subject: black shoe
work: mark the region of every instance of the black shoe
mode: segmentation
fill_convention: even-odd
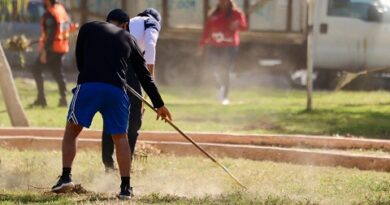
[[[29,105],[30,108],[39,106],[43,107],[46,107],[47,105],[46,99],[36,99],[34,102]]]
[[[123,200],[127,200],[131,199],[134,195],[133,194],[133,188],[128,186],[121,186],[121,190],[119,194],[117,196],[118,198]]]
[[[60,175],[58,182],[52,187],[51,191],[57,193],[65,193],[71,191],[75,186],[70,176],[65,177],[61,176]]]
[[[67,101],[68,100],[64,97],[61,97],[59,101],[58,107],[67,107],[68,106]]]

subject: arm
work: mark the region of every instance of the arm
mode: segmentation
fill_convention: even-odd
[[[210,23],[211,22],[207,21],[204,26],[204,27],[201,38],[199,42],[198,50],[197,51],[196,56],[202,56],[204,52],[204,48],[205,44],[209,41],[210,35]]]
[[[44,17],[45,19],[44,25],[45,29],[46,37],[46,41],[44,45],[44,50],[46,50],[47,51],[52,49],[55,36],[57,25],[58,27],[56,20],[55,22],[55,18],[49,13]]]
[[[133,38],[131,38],[131,48],[132,50],[130,58],[130,62],[135,69],[134,70],[143,88],[148,95],[152,101],[154,108],[158,108],[156,109],[157,115],[156,120],[160,120],[158,119],[164,120],[168,119],[169,120],[173,120],[169,111],[164,105],[164,103],[159,93],[157,88],[154,83],[153,79],[148,70],[146,66],[144,58],[143,58],[138,46]]]
[[[239,21],[240,23],[239,30],[244,31],[248,29],[248,26],[245,14],[243,12],[239,12],[240,16],[239,14]]]
[[[53,16],[49,13],[48,13],[44,15],[42,25],[43,23],[43,28],[42,32],[44,32],[44,34],[45,38],[41,39],[42,46],[40,50],[39,57],[41,63],[46,64],[47,62],[47,51],[51,50],[53,46],[57,24]]]
[[[204,26],[204,27],[201,38],[199,44],[200,46],[204,46],[208,41],[210,37],[210,25],[211,27],[210,23],[211,25],[210,21],[207,21]]]
[[[156,29],[150,28],[145,30],[145,55],[144,55],[148,69],[154,79],[154,73],[156,53],[156,47],[159,34],[159,33]]]
[[[134,69],[134,71],[138,78],[143,88],[148,95],[152,101],[153,105],[155,108],[159,108],[164,106],[164,103],[160,95],[151,75],[147,67],[146,63],[140,50],[138,46],[133,38],[131,38],[130,43],[131,49],[131,53],[128,64],[132,66]]]
[[[147,64],[147,67],[149,71],[150,72],[153,79],[155,79],[155,74],[154,69],[155,71],[155,65],[153,64]]]
[[[244,31],[248,29],[248,27],[247,23],[246,18],[243,12],[239,11],[235,11],[234,16],[235,20],[231,23],[230,28],[232,30],[237,30]]]
[[[239,11],[235,11],[234,15],[234,19],[233,22],[231,22],[230,26],[230,30],[235,31],[240,30],[238,31],[243,31],[248,29],[248,27],[245,15],[241,12]]]

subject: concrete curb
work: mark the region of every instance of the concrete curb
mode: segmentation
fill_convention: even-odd
[[[213,155],[218,157],[241,158],[256,160],[263,160],[307,165],[326,166],[340,166],[350,168],[357,168],[363,170],[390,171],[390,157],[367,156],[365,155],[341,153],[329,151],[317,151],[293,148],[283,148],[262,146],[250,145],[240,145],[213,143],[199,143],[204,149]],[[39,150],[60,150],[62,139],[59,137],[45,137],[23,136],[0,136],[0,146],[3,147],[23,150],[27,148]],[[171,154],[179,156],[205,156],[191,144],[187,142],[161,141],[142,141],[145,143],[153,146],[162,151],[163,154]],[[86,150],[99,150],[101,145],[100,139],[84,138],[79,139],[78,148]]]
[[[381,140],[357,138],[351,138],[328,136],[291,135],[275,135],[267,134],[259,135],[237,134],[202,133],[195,133],[187,132],[187,134],[197,142],[212,143],[249,145],[266,146],[291,147],[325,148],[334,149],[364,149],[369,150],[378,149],[386,151],[390,151],[390,140]],[[52,128],[0,128],[0,136],[27,136],[50,137],[63,137],[64,129]],[[179,134],[175,132],[140,132],[139,140],[160,141],[187,142],[187,140]],[[79,138],[87,138],[100,139],[101,134],[101,130],[83,130]]]

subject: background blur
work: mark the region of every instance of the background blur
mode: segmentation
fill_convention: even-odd
[[[236,4],[245,13],[249,23],[249,30],[241,33],[240,53],[237,61],[237,65],[233,75],[233,85],[243,85],[268,86],[285,88],[305,86],[306,71],[307,1],[303,0],[235,0]],[[390,47],[390,42],[386,37],[390,29],[389,0],[324,0],[319,2],[314,10],[318,18],[315,26],[320,32],[317,37],[318,42],[315,46],[314,61],[315,73],[314,84],[315,88],[324,89],[334,89],[341,77],[344,71],[355,72],[390,66],[390,62],[387,57]],[[82,24],[94,20],[104,20],[107,13],[114,8],[122,8],[133,16],[148,7],[154,7],[161,12],[163,19],[163,27],[158,44],[157,65],[157,81],[161,84],[167,85],[175,83],[193,85],[212,83],[213,79],[208,68],[204,64],[205,58],[194,57],[207,13],[217,4],[218,0],[79,0],[62,0],[71,14],[73,20]],[[0,40],[3,41],[10,36],[24,34],[29,38],[34,40],[38,39],[40,17],[43,12],[41,0],[0,0]],[[385,89],[389,88],[388,72],[382,71],[359,77],[345,88],[362,90]],[[13,70],[20,70],[20,61],[17,53],[6,51]],[[75,71],[73,51],[66,58],[66,70],[69,74]],[[26,54],[26,67],[33,62],[36,55],[35,51]],[[371,16],[381,16],[376,19]]]
[[[163,19],[163,29],[158,43],[157,68],[157,81],[162,84],[171,84],[176,82],[190,84],[195,84],[213,81],[209,71],[202,63],[204,59],[195,58],[195,54],[204,21],[210,9],[214,8],[218,0],[212,0],[123,0],[63,0],[74,21],[81,23],[94,20],[104,20],[107,13],[114,8],[121,8],[126,10],[130,16],[134,16],[141,11],[148,7],[154,7],[162,13]],[[289,82],[285,76],[263,77],[257,72],[266,73],[272,72],[273,74],[283,71],[282,74],[286,74],[283,69],[291,70],[290,68],[303,68],[305,63],[304,32],[306,28],[306,1],[300,0],[237,0],[237,4],[246,14],[249,24],[249,31],[242,34],[240,55],[238,59],[236,73],[249,78],[256,76],[262,79],[251,79],[252,84],[270,84],[278,86],[287,86]],[[39,24],[43,9],[41,0],[0,0],[0,39],[3,43],[5,39],[15,35],[25,34],[29,38],[33,40],[38,39],[40,30]],[[20,71],[20,65],[17,54],[6,50],[12,69]],[[73,51],[66,58],[66,72],[75,72],[74,64]],[[36,56],[35,52],[27,53],[26,67],[33,62]],[[263,69],[261,62],[260,61],[270,59],[271,66],[276,58],[276,65]],[[285,59],[282,64],[278,64],[280,57]],[[248,83],[247,79],[237,83]]]

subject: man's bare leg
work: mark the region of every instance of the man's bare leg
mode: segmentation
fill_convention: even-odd
[[[117,161],[118,164],[121,177],[121,191],[118,196],[121,199],[130,199],[132,196],[132,189],[130,186],[130,176],[131,156],[131,152],[126,134],[120,134],[116,135],[111,135],[115,145]]]
[[[62,153],[63,167],[66,168],[71,168],[74,159],[76,154],[76,150],[77,138],[83,127],[79,125],[77,125],[72,122],[68,122],[66,126],[62,144]]]
[[[130,168],[131,152],[129,147],[128,140],[126,134],[120,134],[116,135],[112,135],[113,140],[115,145],[116,151],[117,162],[119,167],[120,175],[123,177],[129,177],[130,175]]]
[[[74,185],[71,178],[71,170],[72,164],[76,154],[76,149],[77,137],[81,131],[82,130],[82,126],[74,124],[73,122],[68,122],[66,126],[64,135],[62,143],[62,155],[63,169],[62,174],[57,183],[52,187],[52,191],[58,193],[62,193],[67,192],[73,189]]]

